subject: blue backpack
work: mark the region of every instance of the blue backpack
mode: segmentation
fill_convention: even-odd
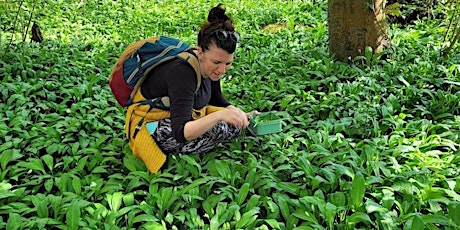
[[[133,98],[142,83],[148,75],[150,71],[160,64],[174,58],[178,58],[190,64],[195,69],[198,84],[196,89],[199,89],[201,82],[201,75],[197,58],[192,54],[187,51],[193,48],[188,45],[174,38],[159,36],[138,41],[129,45],[118,59],[111,72],[109,82],[111,90],[117,101],[121,106],[126,108],[130,105],[138,102],[133,102]]]

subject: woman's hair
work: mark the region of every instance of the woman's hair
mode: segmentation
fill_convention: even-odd
[[[225,14],[225,9],[221,8],[222,4],[218,4],[218,5],[210,10],[208,16],[207,22],[201,25],[200,31],[198,35],[198,46],[204,51],[209,50],[210,45],[214,43],[217,47],[226,51],[230,54],[234,53],[239,36],[235,31],[232,19]]]

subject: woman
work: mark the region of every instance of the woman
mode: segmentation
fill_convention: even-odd
[[[166,160],[166,154],[204,153],[210,151],[219,143],[230,140],[238,136],[243,128],[247,128],[249,115],[256,112],[246,113],[229,103],[222,95],[220,83],[220,77],[227,72],[233,61],[235,51],[239,36],[235,31],[232,20],[225,13],[220,4],[210,10],[207,22],[202,25],[198,36],[198,46],[190,52],[198,58],[201,75],[201,82],[200,87],[196,89],[198,82],[195,70],[187,63],[178,59],[174,59],[158,66],[153,70],[142,84],[140,89],[135,97],[136,102],[146,99],[169,97],[169,109],[162,109],[158,107],[150,111],[140,105],[133,105],[128,108],[126,123],[126,130],[130,139],[130,146],[136,156],[143,160],[149,170],[156,174]],[[130,134],[137,132],[135,139]],[[141,128],[136,131],[136,126]]]

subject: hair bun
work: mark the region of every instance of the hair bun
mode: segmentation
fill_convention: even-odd
[[[225,14],[226,10],[221,7],[223,5],[221,4],[220,4],[215,7],[211,9],[208,15],[208,22],[212,23],[217,22],[224,22],[229,21],[231,22],[232,20]]]

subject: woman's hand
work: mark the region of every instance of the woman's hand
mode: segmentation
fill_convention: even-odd
[[[221,113],[221,119],[225,122],[229,124],[237,127],[246,128],[249,124],[249,122],[247,114],[240,109],[233,106],[229,106],[226,110],[222,110],[218,112]]]
[[[243,113],[246,117],[247,118],[242,120],[244,120],[244,124],[241,126],[239,125],[238,120],[230,121],[231,122],[225,121],[228,123],[235,126],[240,127],[246,128],[249,124],[249,117],[254,114],[256,115],[260,114],[259,112],[255,110],[248,113],[243,112],[242,110],[232,105],[228,105],[230,106],[225,107],[230,110],[237,110],[239,114]]]

